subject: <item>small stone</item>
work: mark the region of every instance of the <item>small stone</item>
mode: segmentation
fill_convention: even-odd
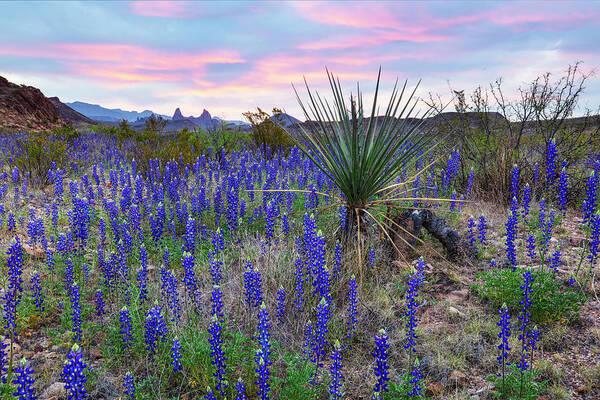
[[[450,382],[454,382],[457,386],[461,387],[465,385],[468,381],[468,377],[462,372],[458,370],[454,370],[450,373],[449,378]]]
[[[98,359],[103,358],[102,354],[100,350],[95,348],[91,348],[93,349],[90,349],[90,354],[93,358]]]
[[[457,308],[451,306],[447,308],[450,315],[457,316],[462,318],[465,317],[465,314],[457,309]]]
[[[66,390],[65,388],[66,384],[62,382],[56,382],[52,384],[43,392],[43,393],[41,397],[43,399],[58,398],[64,395]]]
[[[442,383],[438,381],[434,381],[428,385],[426,391],[428,396],[431,397],[436,397],[442,394],[444,390],[444,387]]]

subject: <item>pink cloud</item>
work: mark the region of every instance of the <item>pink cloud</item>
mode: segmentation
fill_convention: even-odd
[[[111,81],[120,82],[177,81],[187,78],[199,77],[203,75],[207,65],[218,63],[241,63],[246,62],[236,52],[225,50],[216,50],[201,52],[187,52],[158,50],[140,46],[115,44],[62,43],[53,45],[22,47],[0,45],[0,55],[43,58],[60,61],[72,73],[101,78]]]
[[[181,18],[185,19],[192,18],[196,15],[192,10],[189,3],[184,1],[135,1],[130,3],[129,4],[129,9],[133,14],[145,16],[169,18]]]

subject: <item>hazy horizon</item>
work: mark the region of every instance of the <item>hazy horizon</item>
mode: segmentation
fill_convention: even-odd
[[[241,113],[257,106],[269,110],[275,105],[298,117],[302,117],[290,84],[301,85],[304,75],[314,89],[326,90],[325,65],[338,76],[349,90],[355,90],[356,80],[367,93],[373,88],[378,68],[382,66],[384,87],[390,89],[397,76],[414,84],[421,78],[420,95],[432,92],[448,96],[450,87],[468,92],[503,76],[509,91],[546,71],[559,75],[571,64],[580,60],[585,71],[595,70],[600,64],[600,2],[406,2],[400,3],[376,2],[329,3],[325,2],[143,2],[46,2],[26,3],[0,2],[0,10],[5,20],[0,29],[0,74],[13,82],[38,87],[48,96],[57,96],[64,102],[82,101],[110,108],[140,111],[147,109],[170,116],[178,106],[184,115],[199,115],[205,108],[215,116],[230,119],[242,119]],[[589,81],[581,105],[593,108],[600,106],[600,84],[596,76]]]

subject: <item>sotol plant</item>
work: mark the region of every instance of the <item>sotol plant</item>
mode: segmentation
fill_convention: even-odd
[[[433,135],[425,134],[423,120],[407,122],[413,116],[418,101],[414,96],[418,85],[411,91],[407,91],[407,81],[400,88],[397,81],[383,114],[379,115],[378,99],[381,69],[378,76],[371,109],[367,115],[363,103],[363,95],[358,85],[356,98],[351,95],[349,105],[345,102],[340,82],[334,75],[327,71],[330,86],[333,93],[333,104],[321,97],[317,92],[312,92],[305,80],[309,101],[304,103],[295,88],[296,96],[307,120],[311,121],[307,128],[301,127],[299,135],[298,146],[337,187],[342,194],[332,207],[346,206],[346,239],[357,239],[360,244],[360,235],[365,231],[367,218],[372,220],[387,236],[387,228],[393,223],[386,214],[385,207],[403,207],[403,202],[415,200],[408,185],[416,178],[399,179],[403,170],[425,156],[433,147],[432,142]],[[422,117],[429,116],[428,110]],[[358,251],[360,260],[360,245]]]

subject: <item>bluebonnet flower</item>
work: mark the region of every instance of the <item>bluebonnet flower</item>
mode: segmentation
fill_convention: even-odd
[[[348,301],[348,319],[347,323],[348,331],[347,337],[350,338],[354,336],[356,332],[356,328],[357,318],[356,319],[357,311],[357,284],[355,275],[352,275],[349,282]]]
[[[20,400],[36,400],[35,390],[34,386],[35,380],[33,377],[33,371],[26,359],[23,357],[20,361],[18,367],[14,370],[15,376],[13,383],[16,387],[16,391],[12,394]]]
[[[134,379],[131,373],[127,371],[127,373],[124,377],[123,385],[124,389],[124,393],[127,399],[132,400],[135,398],[135,386]]]
[[[85,198],[76,198],[73,200],[72,223],[72,230],[74,233],[75,237],[79,240],[81,249],[85,247],[89,233],[89,226],[91,218],[89,207],[89,201]]]
[[[514,270],[516,267],[516,254],[515,241],[517,233],[517,228],[518,218],[515,210],[511,209],[509,213],[507,221],[505,225],[506,227],[506,242],[505,240],[506,247],[506,251],[509,264]]]
[[[526,240],[526,244],[527,254],[532,260],[535,258],[535,239],[533,235],[529,235]]]
[[[220,185],[216,185],[215,192],[213,201],[214,215],[216,226],[220,226],[220,220],[222,208],[222,198],[221,189]]]
[[[227,207],[226,212],[227,222],[230,232],[234,233],[237,231],[238,217],[239,195],[239,183],[237,179],[236,180],[233,175],[230,178],[230,182],[233,177],[233,181],[226,195],[227,199]]]
[[[487,226],[486,221],[484,216],[483,215],[479,217],[477,228],[478,230],[478,236],[479,242],[481,246],[485,246],[487,243],[486,236]]]
[[[528,326],[531,316],[529,311],[529,307],[531,304],[531,297],[532,283],[534,279],[531,272],[531,269],[527,269],[523,274],[524,284],[520,287],[523,291],[523,299],[519,302],[522,306],[521,316],[519,314],[520,326],[519,331],[520,329],[519,339],[522,343],[521,360],[516,365],[522,375],[529,367],[527,360],[527,356],[528,344],[527,340],[528,332]]]
[[[7,224],[7,228],[9,232],[16,232],[16,222],[12,213],[13,212],[9,212],[8,217]]]
[[[223,307],[223,303],[222,299],[223,293],[220,286],[214,285],[211,295],[212,310],[211,315],[216,316],[220,320],[224,318]]]
[[[555,252],[552,254],[550,268],[554,270],[555,273],[558,273],[558,267],[560,266],[561,260],[561,254],[560,249],[561,248],[557,247]]]
[[[194,300],[198,299],[199,291],[195,273],[194,268],[194,256],[190,253],[183,253],[182,258],[182,264],[184,271],[184,280],[183,280],[186,291],[189,297]]]
[[[590,226],[591,224],[591,231],[589,243],[589,253],[588,258],[590,262],[591,266],[595,266],[597,262],[598,256],[600,249],[600,210],[591,217]]]
[[[475,222],[472,216],[469,216],[467,221],[467,225],[469,237],[469,241],[471,245],[475,246],[476,244],[476,240],[474,230],[475,226]]]
[[[500,340],[500,344],[497,346],[500,352],[497,358],[499,364],[502,368],[503,374],[504,374],[505,367],[509,365],[507,362],[510,350],[509,343],[509,338],[511,334],[510,329],[510,314],[507,305],[503,304],[499,310],[500,318],[496,325],[500,327],[500,331],[498,337]]]
[[[205,396],[204,397],[205,400],[216,400],[214,393],[210,387],[207,387],[207,392]]]
[[[303,346],[302,346],[304,358],[306,361],[312,357],[312,353],[314,338],[313,323],[309,320],[304,324],[303,337]]]
[[[48,272],[53,275],[55,271],[54,253],[52,251],[48,251],[46,254],[46,264],[48,268]]]
[[[520,169],[516,164],[512,167],[514,168],[511,170],[511,198],[516,200],[519,196],[519,179]]]
[[[334,281],[338,279],[340,272],[340,271],[342,264],[342,247],[341,243],[337,240],[336,245],[334,251],[334,263],[333,274],[332,278]]]
[[[592,171],[587,181],[586,190],[586,197],[583,203],[583,213],[584,211],[583,223],[585,224],[590,222],[592,217],[596,211],[596,207],[598,184],[598,178],[595,171]]]
[[[326,338],[328,331],[328,322],[330,317],[329,302],[323,297],[317,306],[316,313],[316,322],[314,325],[314,329],[311,353],[311,360],[316,366],[320,366],[326,355],[325,350],[328,344],[327,338]]]
[[[176,335],[173,340],[173,343],[171,349],[171,363],[174,372],[182,371],[183,367],[181,363],[182,356],[181,353],[181,347],[179,339]]]
[[[42,287],[39,273],[35,270],[32,274],[30,283],[31,285],[31,289],[33,293],[34,305],[38,311],[43,312],[44,310]]]
[[[343,376],[340,370],[343,368],[340,342],[337,339],[334,344],[334,348],[331,354],[331,360],[332,362],[330,368],[331,383],[329,386],[330,399],[335,400],[342,399],[344,395],[342,388],[343,382]]]
[[[214,285],[220,285],[223,278],[223,274],[222,270],[223,262],[218,259],[216,253],[209,252],[208,256],[209,258],[209,269]]]
[[[261,400],[269,400],[270,382],[270,372],[269,367],[272,362],[270,359],[271,350],[270,333],[271,324],[267,313],[265,304],[262,302],[258,315],[258,324],[255,336],[259,347],[256,352],[255,359],[256,367],[255,371],[258,376],[256,383],[258,387],[258,395]]]
[[[297,257],[295,264],[296,268],[295,274],[295,289],[296,295],[294,301],[295,306],[298,311],[302,311],[304,303],[304,280],[305,282],[304,271],[301,257]]]
[[[86,370],[87,366],[83,359],[81,350],[77,344],[74,344],[70,352],[68,353],[67,358],[63,366],[63,370],[61,374],[61,378],[65,384],[65,389],[67,390],[68,400],[83,400],[87,398],[87,393],[85,388],[85,384],[87,381],[84,371]]]
[[[165,273],[163,285],[165,286],[166,292],[167,302],[172,315],[171,321],[175,322],[180,320],[182,311],[180,303],[177,281],[175,277],[174,272],[172,270]]]
[[[131,316],[129,311],[125,305],[119,312],[120,331],[122,339],[122,344],[123,348],[127,348],[131,347],[132,341],[132,333]]]
[[[421,384],[423,377],[421,372],[420,365],[418,358],[414,362],[411,373],[412,376],[409,382],[412,384],[412,388],[410,392],[407,392],[408,396],[420,396],[423,388]]]
[[[554,218],[555,216],[553,211],[550,211],[546,220],[545,224],[541,225],[543,229],[542,236],[542,240],[540,244],[540,249],[545,256],[551,239],[554,222]]]
[[[387,343],[388,335],[384,329],[380,329],[379,333],[375,337],[375,349],[372,356],[375,357],[376,363],[374,370],[377,380],[374,390],[374,392],[388,392],[389,372],[389,367],[387,363],[389,343]]]
[[[195,245],[196,237],[195,229],[196,223],[194,219],[190,218],[187,221],[185,228],[184,243],[184,252],[194,253],[195,249]]]
[[[373,270],[374,266],[375,266],[375,251],[373,248],[369,248],[367,266],[369,270]]]
[[[104,296],[102,291],[99,288],[94,295],[96,312],[98,316],[102,316],[105,312]]]
[[[77,342],[80,342],[82,339],[82,321],[81,314],[80,293],[80,289],[77,283],[73,283],[70,290],[71,311],[72,323],[73,325],[72,330],[74,337],[73,339]]]
[[[269,244],[274,234],[275,219],[276,215],[276,206],[273,201],[269,201],[266,206],[265,211],[265,220],[266,218],[265,227],[265,241]]]
[[[215,232],[213,237],[211,241],[214,248],[214,250],[215,254],[219,254],[224,251],[224,238],[222,232],[220,228],[218,228]]]
[[[209,340],[210,347],[211,363],[214,367],[213,375],[216,379],[217,382],[215,388],[220,392],[222,397],[224,397],[227,386],[226,376],[226,358],[224,354],[223,347],[222,329],[218,316],[214,314],[209,325],[208,331],[210,335]]]
[[[235,389],[236,395],[235,400],[247,400],[246,391],[246,389],[243,380],[239,377],[235,387]]]
[[[284,318],[285,314],[286,298],[285,291],[282,285],[281,284],[277,292],[277,319],[280,324],[283,323]]]
[[[559,179],[558,195],[559,209],[564,217],[566,212],[567,200],[567,177],[564,166],[560,172]]]
[[[422,272],[414,268],[408,283],[408,287],[406,293],[406,306],[407,310],[404,314],[409,318],[406,326],[407,330],[407,343],[403,346],[412,353],[416,352],[415,348],[417,335],[415,331],[418,320],[416,314],[418,307],[417,299],[418,295],[418,291],[423,279]]]
[[[0,382],[6,383],[6,379],[5,377],[8,372],[9,364],[9,351],[6,350],[9,345],[7,342],[6,344],[1,336],[0,339]]]
[[[5,292],[5,298],[8,302],[8,297],[11,296],[15,302],[15,310],[20,301],[23,290],[23,282],[22,278],[23,270],[23,249],[18,238],[10,240],[12,241],[7,251],[8,279],[8,286]],[[6,329],[10,329],[7,326]]]
[[[167,327],[163,316],[161,307],[156,303],[155,306],[148,311],[145,324],[145,340],[146,348],[149,353],[151,360],[156,353],[159,341],[164,342],[165,340]]]
[[[473,182],[474,175],[474,171],[473,168],[471,168],[468,176],[466,192],[466,198],[469,199],[470,199]]]

